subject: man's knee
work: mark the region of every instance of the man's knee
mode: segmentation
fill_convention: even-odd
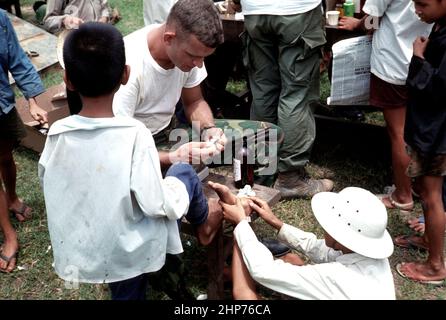
[[[174,176],[182,180],[182,178],[189,179],[187,178],[194,179],[195,176],[196,178],[196,173],[192,166],[190,164],[181,162],[180,163],[176,163],[171,166],[168,170],[166,174],[166,176]]]

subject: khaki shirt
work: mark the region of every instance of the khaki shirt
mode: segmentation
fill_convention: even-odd
[[[64,18],[68,16],[74,16],[80,18],[85,22],[94,21],[98,21],[102,17],[110,18],[110,10],[106,0],[48,0],[47,5],[46,14],[43,20],[44,26],[45,29],[50,32],[55,33],[59,31],[64,27],[62,23]]]

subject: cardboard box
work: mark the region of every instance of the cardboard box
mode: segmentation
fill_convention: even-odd
[[[24,97],[17,100],[16,105],[17,110],[25,126],[28,135],[21,141],[21,145],[40,153],[43,151],[46,139],[46,134],[44,134],[40,131],[41,127],[39,123],[33,119],[29,111],[28,103]],[[61,93],[64,93],[65,89],[63,85],[57,85],[47,89],[48,90],[36,98],[38,105],[48,112],[48,125],[51,126],[56,121],[70,115],[67,100],[63,99],[52,101],[54,96]]]

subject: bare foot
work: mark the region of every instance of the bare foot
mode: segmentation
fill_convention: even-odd
[[[17,198],[12,202],[11,202],[9,206],[9,210],[13,212],[19,222],[23,222],[28,220],[32,218],[32,209],[24,203],[21,199]]]
[[[382,203],[384,204],[386,208],[391,209],[397,209],[408,212],[412,211],[414,205],[413,201],[405,202],[400,202],[400,200],[395,198],[392,197],[394,197],[393,193],[388,195],[381,198]]]
[[[208,184],[217,194],[222,202],[227,203],[225,204],[235,205],[237,202],[237,196],[235,196],[227,186],[217,183],[209,181]],[[249,199],[245,197],[241,197],[240,200],[243,207],[246,215],[250,215],[252,213],[252,209],[250,205],[249,204],[250,200]]]
[[[412,262],[408,263],[402,263],[399,268],[398,272],[402,273],[402,275],[412,280],[423,282],[424,281],[435,281],[442,280],[446,279],[446,269],[444,265],[437,267],[432,266],[431,264],[426,262],[422,263],[418,262]]]
[[[16,266],[18,249],[19,248],[17,239],[13,240],[15,241],[6,241],[5,239],[5,243],[1,246],[0,251],[0,271],[8,273],[14,270]]]
[[[227,186],[217,183],[209,181],[208,184],[217,194],[222,202],[227,203],[225,204],[235,205],[237,202],[237,198],[230,190]]]
[[[394,244],[398,246],[403,248],[414,249],[429,250],[427,237],[424,236],[422,237],[414,235],[405,235],[401,236],[398,236],[394,238]]]

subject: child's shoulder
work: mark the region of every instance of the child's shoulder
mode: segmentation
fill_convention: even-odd
[[[120,116],[118,115],[114,117],[114,120],[118,123],[123,125],[127,125],[136,127],[138,129],[144,129],[146,128],[144,124],[140,121],[132,117],[126,116]]]
[[[76,115],[73,115],[68,117],[60,119],[53,123],[50,128],[48,135],[54,135],[66,132],[73,131],[82,130],[103,129],[107,129],[127,127],[131,127],[138,131],[143,131],[147,130],[143,123],[133,118],[129,117],[118,116],[111,118],[92,118],[84,117]]]

